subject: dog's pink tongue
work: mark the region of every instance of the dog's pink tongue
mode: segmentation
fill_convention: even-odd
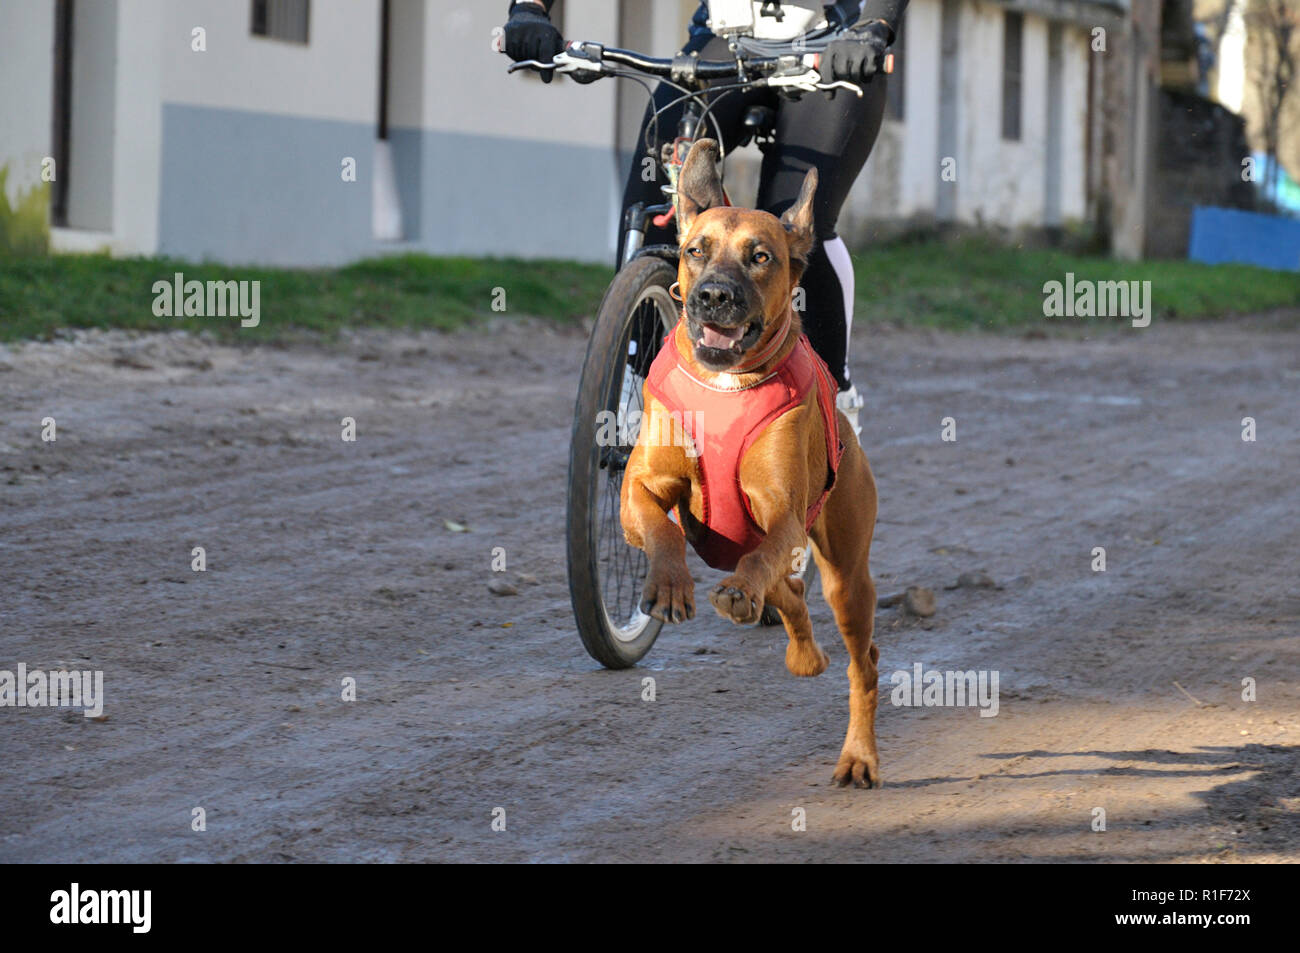
[[[721,349],[728,349],[743,336],[744,328],[722,329],[715,328],[706,324],[702,326],[702,333],[700,341],[706,347]]]

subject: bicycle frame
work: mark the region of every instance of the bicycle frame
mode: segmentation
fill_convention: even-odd
[[[648,220],[654,217],[656,225],[665,226],[669,218],[677,224],[681,221],[677,184],[681,169],[690,148],[694,143],[704,111],[698,96],[703,94],[703,89],[688,100],[673,142],[665,144],[659,163],[670,183],[663,190],[671,197],[669,202],[648,206],[640,201],[627,209],[622,223],[625,236],[623,265],[643,252]],[[675,261],[677,257],[676,244],[651,252]]]

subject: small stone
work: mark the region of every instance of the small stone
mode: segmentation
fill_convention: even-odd
[[[979,571],[961,573],[957,578],[955,585],[947,588],[953,589],[960,588],[997,588],[996,582],[985,572]]]
[[[518,589],[510,583],[502,579],[496,579],[489,583],[489,591],[498,596],[512,596],[518,594]]]
[[[924,618],[932,617],[935,613],[937,608],[936,598],[933,591],[925,587],[914,586],[906,588],[902,604],[904,610],[910,614]]]

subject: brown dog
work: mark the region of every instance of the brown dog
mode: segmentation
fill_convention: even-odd
[[[849,654],[850,720],[833,780],[868,788],[880,785],[874,724],[877,701],[878,651],[872,640],[876,599],[868,563],[877,505],[873,475],[848,420],[826,404],[826,370],[800,400],[798,389],[786,389],[794,397],[753,430],[740,451],[735,446],[748,425],[725,419],[718,430],[698,407],[669,407],[664,396],[673,379],[686,383],[676,394],[722,395],[735,405],[788,384],[798,359],[813,368],[792,300],[813,242],[812,201],[817,182],[816,170],[809,170],[797,203],[779,219],[766,212],[727,207],[717,169],[717,143],[702,139],[692,147],[679,178],[682,243],[678,276],[684,313],[647,379],[642,430],[625,471],[621,494],[621,520],[628,543],[647,552],[648,572],[643,592],[642,610],[664,622],[679,622],[694,615],[694,583],[684,559],[687,539],[715,567],[734,570],[708,596],[718,613],[738,624],[756,623],[766,603],[779,610],[789,638],[785,665],[796,676],[818,676],[829,660],[814,638],[799,571],[809,538],[822,576],[822,586]],[[752,528],[749,543],[710,530],[708,489],[717,494],[735,493]],[[731,472],[699,448],[710,443],[730,445]]]

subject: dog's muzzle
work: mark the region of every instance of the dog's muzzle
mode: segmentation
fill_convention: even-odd
[[[723,281],[710,280],[698,283],[688,295],[685,304],[688,329],[700,360],[707,365],[722,368],[732,365],[761,337],[763,326],[762,318],[751,318],[743,292],[735,286]]]

